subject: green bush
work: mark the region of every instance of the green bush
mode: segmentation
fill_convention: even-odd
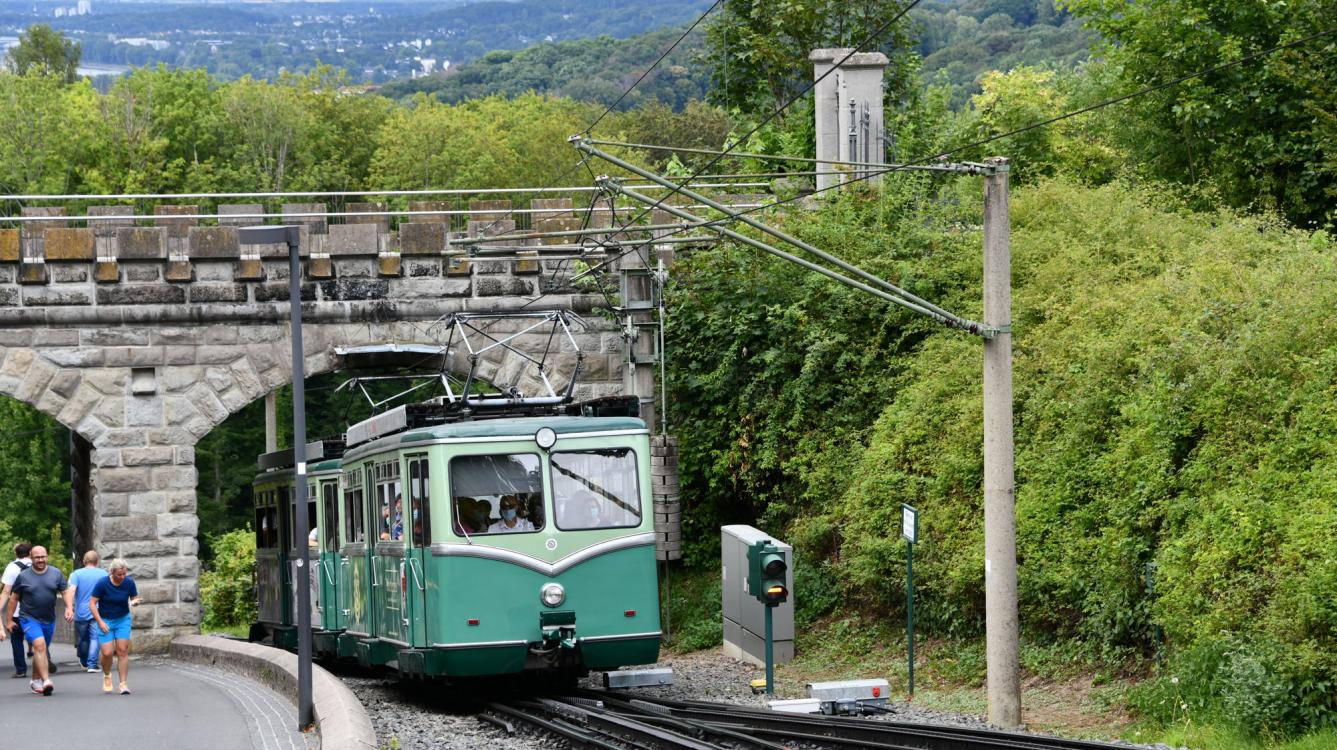
[[[255,554],[255,538],[252,529],[243,528],[212,537],[211,544],[214,554],[210,567],[202,572],[200,578],[200,592],[204,627],[226,627],[252,624],[257,616],[253,582]]]
[[[722,644],[722,630],[720,577],[718,568],[690,571],[675,566],[669,572],[667,584],[663,589],[665,598],[661,608],[662,625],[666,634],[665,645],[676,651],[688,652],[717,647]]]

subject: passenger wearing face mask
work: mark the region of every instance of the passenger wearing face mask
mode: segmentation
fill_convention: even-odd
[[[501,519],[488,527],[488,533],[527,532],[531,532],[536,530],[533,524],[528,519],[519,517],[520,502],[513,494],[501,497],[500,506]]]

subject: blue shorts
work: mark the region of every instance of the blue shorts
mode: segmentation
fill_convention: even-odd
[[[108,633],[101,632],[101,628],[94,625],[98,635],[98,644],[107,644],[117,640],[129,640],[131,636],[132,617],[130,613],[118,618],[104,618],[104,622],[108,627]]]
[[[23,632],[25,640],[32,642],[42,638],[47,644],[51,643],[54,635],[55,623],[43,623],[33,619],[25,617],[19,617],[19,625]]]

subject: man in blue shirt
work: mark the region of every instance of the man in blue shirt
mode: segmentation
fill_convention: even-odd
[[[54,634],[55,622],[55,605],[57,594],[61,594],[66,606],[64,616],[67,621],[73,621],[73,594],[62,572],[49,566],[47,550],[39,545],[31,549],[32,566],[19,574],[12,589],[12,597],[4,617],[6,627],[11,623],[17,603],[22,601],[23,609],[18,621],[26,640],[33,646],[33,673],[35,678],[30,684],[31,691],[48,696],[54,691],[49,677],[47,648]]]
[[[77,636],[76,652],[80,661],[88,673],[99,672],[99,650],[96,636],[93,631],[96,622],[88,604],[97,581],[108,577],[108,573],[99,567],[100,557],[96,551],[90,549],[83,557],[84,567],[72,573],[69,579],[70,585],[74,592],[75,608],[75,624]]]

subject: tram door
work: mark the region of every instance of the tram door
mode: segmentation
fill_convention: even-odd
[[[404,607],[405,579],[405,546],[404,535],[405,521],[401,490],[401,471],[398,456],[392,456],[373,465],[374,490],[373,517],[376,540],[372,547],[374,635],[397,644],[407,644],[407,620]]]
[[[340,617],[342,605],[338,591],[339,544],[338,479],[323,479],[320,483],[320,517],[317,535],[319,550],[318,573],[319,581],[320,627],[327,630],[339,630],[344,628],[344,618]]]
[[[427,647],[427,564],[431,558],[430,501],[429,462],[426,454],[407,456],[407,469],[408,473],[405,536],[408,543],[404,563],[403,587],[405,599],[405,617],[408,624],[406,641],[416,647]]]
[[[369,467],[365,472],[361,466],[353,466],[344,475],[343,535],[340,559],[339,596],[341,614],[345,619],[345,629],[352,634],[367,635],[371,633],[369,620],[370,578],[368,565],[367,514],[365,499],[364,476],[371,473]]]

